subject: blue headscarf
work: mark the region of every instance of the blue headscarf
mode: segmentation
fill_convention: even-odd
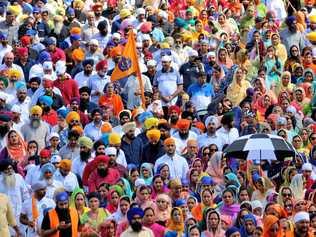
[[[255,215],[249,214],[248,214],[244,216],[243,219],[244,222],[243,223],[247,222],[245,221],[251,221],[253,222],[255,226],[257,226],[257,222],[254,216]],[[245,225],[244,223],[240,230],[241,236],[242,237],[247,237],[249,236],[246,229]]]

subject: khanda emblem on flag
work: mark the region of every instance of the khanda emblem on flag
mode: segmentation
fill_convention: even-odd
[[[122,71],[126,71],[130,69],[132,65],[132,62],[130,58],[122,56],[118,63],[118,68]]]

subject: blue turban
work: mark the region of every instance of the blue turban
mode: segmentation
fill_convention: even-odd
[[[254,173],[252,176],[252,178],[254,183],[258,181],[262,178],[258,173]]]
[[[46,105],[47,106],[51,107],[53,103],[53,101],[52,97],[45,95],[41,96],[40,96],[38,100],[39,102]]]
[[[255,217],[253,216],[255,215],[250,214],[246,214],[243,218],[244,221],[251,221],[255,224],[253,225],[257,225],[257,222]]]
[[[15,87],[17,91],[27,91],[27,88],[25,83],[21,81],[17,81],[15,84]]]
[[[175,22],[175,25],[181,28],[185,27],[186,25],[186,21],[182,18],[178,18],[180,17],[176,18],[174,22]]]
[[[64,107],[59,108],[57,111],[57,115],[64,118],[64,120],[69,112],[69,109],[63,106]]]
[[[7,40],[8,37],[6,33],[2,32],[0,32],[0,40],[2,41]]]
[[[186,178],[182,178],[181,180],[181,184],[184,186],[188,186],[190,183],[188,179]]]
[[[31,4],[27,3],[23,3],[22,10],[23,8],[23,12],[25,12],[27,14],[32,14],[33,12],[33,6]]]
[[[70,40],[73,41],[80,40],[81,38],[81,36],[77,34],[72,35],[70,36]]]
[[[42,178],[44,174],[48,171],[52,173],[52,174],[54,173],[56,169],[54,165],[51,163],[47,163],[43,165],[40,170],[41,172],[41,174]]]
[[[142,113],[138,116],[138,120],[140,123],[144,123],[147,118],[149,118],[153,117],[153,114],[151,112],[147,112],[147,111]]]
[[[179,234],[175,231],[167,231],[164,236],[165,237],[177,237],[178,235]]]
[[[69,197],[68,193],[66,192],[61,192],[59,193],[55,196],[56,202],[61,202],[68,201]]]
[[[209,176],[204,176],[202,177],[200,183],[201,181],[201,185],[214,185],[214,183],[213,179]]]
[[[240,234],[241,234],[239,229],[237,227],[233,226],[229,228],[228,228],[225,233],[225,237],[229,237],[233,234],[237,232]]]
[[[65,49],[69,48],[70,47],[68,42],[66,41],[62,41],[59,45],[60,48],[64,50]]]
[[[135,215],[139,215],[142,218],[144,216],[144,212],[141,208],[137,207],[136,207],[129,209],[127,213],[127,218],[130,223]]]
[[[286,20],[287,25],[291,25],[295,20],[296,22],[296,17],[294,16],[289,16]]]
[[[186,200],[184,199],[177,199],[175,202],[174,206],[176,207],[180,207],[186,204]]]
[[[108,146],[109,144],[109,135],[111,134],[107,133],[104,133],[106,134],[102,134],[100,140],[101,138],[101,140],[105,146]]]
[[[26,31],[26,35],[29,36],[35,36],[37,33],[37,31],[33,29],[30,29]]]
[[[43,51],[39,54],[38,59],[38,63],[42,64],[47,61],[52,61],[51,55],[46,51]]]
[[[74,15],[75,14],[75,10],[73,8],[69,7],[66,12],[67,15]]]

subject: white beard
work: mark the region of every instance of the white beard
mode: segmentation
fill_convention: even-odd
[[[53,179],[51,178],[49,179],[45,179],[46,184],[49,186],[53,184]]]
[[[8,187],[12,188],[16,186],[16,177],[14,173],[10,175],[4,175],[4,183],[6,187]]]
[[[55,23],[54,26],[54,33],[58,34],[56,35],[60,34],[63,26],[63,22],[57,22],[59,23]]]

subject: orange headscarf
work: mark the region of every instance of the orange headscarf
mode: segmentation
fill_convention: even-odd
[[[11,144],[9,140],[9,136],[8,135],[12,133],[13,132],[9,132],[8,134],[6,139],[7,143],[7,148],[6,146],[9,155],[12,160],[19,161],[23,160],[27,153],[27,146],[26,144],[20,135],[15,131],[16,134],[18,139],[18,144],[16,145]]]
[[[279,221],[279,220],[276,216],[272,215],[268,215],[264,217],[263,222],[263,237],[270,237],[270,235],[269,231],[272,226],[273,225]],[[278,232],[276,236],[279,237],[283,236],[282,229],[279,223],[279,228]]]
[[[167,229],[173,231],[175,231],[179,233],[184,233],[184,225],[183,214],[181,209],[177,207],[174,207],[171,212],[171,214],[170,218],[167,222]],[[173,214],[176,210],[180,212],[181,218],[181,223],[179,224],[174,222],[173,218]]]

